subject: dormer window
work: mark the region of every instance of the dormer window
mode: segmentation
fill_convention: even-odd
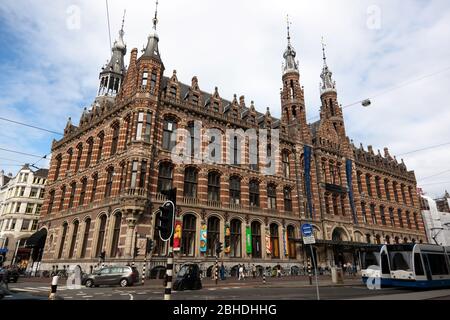
[[[175,86],[171,86],[170,89],[169,94],[170,92],[170,97],[175,99],[177,95],[177,88]]]
[[[216,100],[213,104],[213,109],[215,112],[219,112],[219,104]]]
[[[193,104],[198,105],[199,103],[199,96],[197,94],[193,94],[192,98],[192,102]]]

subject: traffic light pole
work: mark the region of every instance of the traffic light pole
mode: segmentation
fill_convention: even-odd
[[[172,277],[173,275],[173,236],[172,236],[169,242],[169,249],[167,262],[166,275],[166,286],[164,294],[164,300],[171,300]]]

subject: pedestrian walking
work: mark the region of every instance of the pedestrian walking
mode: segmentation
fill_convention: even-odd
[[[277,276],[280,278],[282,276],[281,271],[281,266],[278,266],[277,269]]]
[[[256,272],[257,270],[255,265],[253,264],[252,268],[252,272],[253,278],[256,278]]]
[[[225,280],[225,268],[223,264],[223,261],[220,268],[220,278],[222,281]]]
[[[244,266],[242,265],[240,265],[239,268],[239,280],[245,280],[244,270]]]

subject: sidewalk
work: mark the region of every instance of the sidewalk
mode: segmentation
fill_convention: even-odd
[[[297,287],[301,288],[315,286],[315,277],[312,278],[312,285],[310,285],[308,276],[288,276],[279,278],[271,277],[266,277],[266,282],[264,285],[262,277],[253,278],[251,277],[240,281],[235,277],[224,280],[219,280],[216,286],[215,280],[208,278],[202,279],[202,284],[204,288],[223,287],[253,287],[257,288],[270,287],[270,288]],[[343,284],[334,284],[331,280],[331,276],[318,276],[319,287],[355,286],[362,285],[362,281],[360,277],[346,277]],[[164,279],[146,279],[143,287],[140,282],[133,286],[134,289],[158,289],[163,288]],[[51,278],[42,278],[36,277],[26,278],[24,277],[19,279],[18,283],[30,283],[51,284]],[[65,285],[65,279],[60,279],[60,285]]]

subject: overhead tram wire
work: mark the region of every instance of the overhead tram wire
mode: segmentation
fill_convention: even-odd
[[[382,96],[392,91],[394,91],[400,89],[409,85],[426,79],[446,72],[450,70],[450,66],[449,66],[438,71],[437,71],[430,74],[424,75],[415,79],[412,79],[404,82],[392,87],[373,94],[369,96],[369,100]],[[368,99],[364,99],[362,100],[356,101],[350,104],[343,106],[342,109],[346,109],[356,105],[358,105],[367,100]],[[319,119],[320,117],[321,116],[316,116],[309,119],[308,118],[308,122],[312,120]]]
[[[448,143],[445,143],[433,146],[425,147],[424,148],[415,150],[401,154],[396,155],[398,156],[402,156],[409,155],[411,154],[420,152],[429,150],[434,149],[445,146],[450,145],[450,142],[446,142]]]
[[[433,175],[418,179],[418,180],[422,181],[425,180],[439,176],[443,175],[447,173],[450,173],[450,170],[446,170],[446,171],[441,172]]]
[[[17,121],[2,117],[0,117],[0,120],[16,124],[28,127],[39,130],[54,134],[63,136],[63,134],[59,132],[54,131],[28,124]]]
[[[42,158],[42,156],[40,156],[32,154],[22,152],[8,149],[4,148],[0,148],[0,151],[3,151],[13,153],[24,155],[26,156],[38,158]]]
[[[450,181],[446,181],[448,182],[441,182],[433,183],[421,184],[417,184],[420,186],[424,186],[439,185],[450,184]]]

